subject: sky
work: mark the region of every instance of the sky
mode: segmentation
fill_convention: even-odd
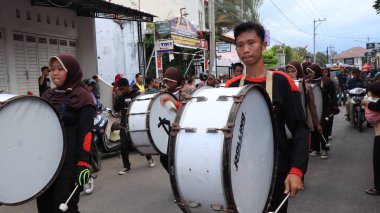
[[[263,4],[259,9],[260,19],[266,30],[270,30],[271,40],[271,46],[280,43],[293,47],[307,47],[308,52],[313,52],[313,20],[326,19],[326,21],[316,23],[317,28],[316,31],[316,52],[326,52],[328,45],[336,48],[331,48],[339,53],[350,48],[359,46],[365,48],[368,38],[370,42],[380,42],[380,14],[376,15],[376,10],[372,7],[374,0],[264,0]]]

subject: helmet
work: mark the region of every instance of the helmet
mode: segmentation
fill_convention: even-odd
[[[199,79],[202,81],[206,81],[208,78],[208,74],[203,72],[201,73],[200,74]]]

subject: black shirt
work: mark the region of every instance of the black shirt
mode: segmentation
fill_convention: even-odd
[[[41,97],[43,93],[47,90],[51,88],[51,83],[49,78],[45,77],[42,85],[39,85],[39,93]],[[40,79],[41,78],[37,79],[40,80]]]
[[[274,109],[273,111],[275,123],[274,123],[276,135],[275,141],[276,139],[278,142],[278,152],[277,173],[289,173],[294,168],[301,170],[303,174],[306,172],[308,159],[308,129],[304,112],[302,106],[300,93],[298,88],[292,79],[282,72],[273,71],[273,88],[272,101]],[[253,79],[246,77],[244,85],[253,84],[261,85],[265,89],[266,81],[265,77]],[[243,75],[234,78],[228,81],[225,87],[239,87],[240,81]],[[285,124],[287,125],[292,134],[294,139],[290,141],[287,140],[285,129]]]
[[[114,110],[117,112],[121,111],[121,117],[120,124],[122,127],[126,127],[126,118],[127,110],[132,100],[140,94],[140,92],[136,89],[132,89],[130,92],[123,95],[119,97],[120,96],[116,96],[114,106]],[[131,100],[128,100],[129,99]]]

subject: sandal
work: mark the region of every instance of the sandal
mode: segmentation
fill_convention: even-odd
[[[371,195],[379,196],[380,194],[380,192],[374,188],[369,188],[371,189],[367,189],[365,192],[366,194]]]

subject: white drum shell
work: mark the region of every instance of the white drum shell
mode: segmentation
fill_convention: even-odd
[[[167,93],[157,93],[155,94],[147,94],[139,96],[131,103],[128,114],[128,129],[131,140],[134,145],[139,153],[145,155],[152,155],[165,154],[167,153],[168,139],[169,138],[168,133],[164,130],[163,126],[158,127],[159,123],[160,123],[159,118],[168,120],[171,124],[174,119],[176,115],[176,112],[164,106],[161,106],[160,99],[164,94],[169,95],[171,94]],[[169,125],[165,127],[169,130]]]
[[[256,89],[249,90],[239,108],[234,122],[232,142],[226,142],[224,132],[206,133],[207,128],[224,128],[233,112],[232,108],[236,106],[232,97],[225,101],[216,101],[219,96],[225,95],[230,96],[239,94],[244,88],[221,88],[215,89],[208,88],[195,91],[192,96],[204,96],[208,100],[204,102],[198,102],[194,99],[185,105],[179,123],[182,128],[189,127],[196,127],[196,133],[181,131],[176,135],[174,153],[169,153],[169,159],[174,154],[174,173],[171,177],[177,188],[172,191],[178,191],[180,202],[191,203],[201,203],[197,208],[185,208],[184,212],[215,212],[210,205],[217,205],[227,209],[228,204],[235,203],[239,212],[262,212],[265,207],[270,191],[273,178],[274,150],[272,122],[267,102],[262,94]],[[243,136],[239,149],[241,154],[237,157],[237,147],[240,133],[242,113],[245,113],[245,123],[243,127]],[[233,200],[227,200],[226,196],[228,184],[232,187]],[[225,183],[225,173],[230,174],[230,183]],[[238,160],[238,171],[235,165],[235,156]],[[224,164],[229,163],[229,170]],[[224,159],[227,154],[229,159]]]
[[[44,191],[54,180],[58,173],[63,162],[65,150],[66,149],[62,127],[60,121],[55,111],[51,105],[39,98],[34,96],[17,96],[4,94],[0,94],[0,133],[1,137],[0,146],[0,203],[7,205],[18,205],[26,202],[34,198]]]
[[[301,79],[297,79],[293,81],[295,82],[295,83],[298,88],[299,88],[300,92],[302,106],[305,116],[307,116],[306,112],[305,101],[306,103],[305,96],[304,86],[302,82],[304,81]],[[286,135],[288,139],[292,139],[293,137],[288,127],[285,124]]]

